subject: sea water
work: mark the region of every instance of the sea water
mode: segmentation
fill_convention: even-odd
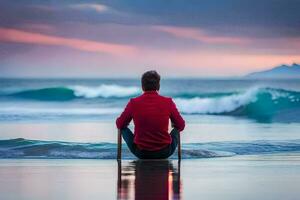
[[[0,79],[0,158],[97,158],[110,159],[115,158],[116,144],[115,119],[122,111],[128,100],[142,93],[139,79]],[[186,121],[186,128],[182,135],[183,147],[183,158],[205,158],[242,155],[268,154],[300,151],[300,80],[261,80],[239,79],[163,79],[161,83],[160,95],[172,97]],[[131,158],[129,152],[125,149],[124,158]]]

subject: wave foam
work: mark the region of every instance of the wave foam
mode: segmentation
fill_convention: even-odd
[[[93,87],[81,86],[80,85],[76,86],[72,86],[68,87],[74,91],[75,96],[79,97],[90,98],[102,97],[106,98],[111,97],[123,97],[132,96],[138,94],[140,91],[141,90],[137,87],[132,86],[130,87],[126,87],[118,85],[108,85],[104,84],[97,87]]]
[[[48,141],[30,140],[19,138],[15,139],[5,140],[0,140],[0,158],[47,158],[66,159],[70,158],[93,159],[116,159],[117,145],[112,143],[78,143],[70,142]],[[253,155],[277,153],[290,152],[300,152],[300,140],[265,141],[256,141],[238,142],[234,141],[230,142],[220,142],[198,143],[184,143],[182,146],[182,155],[184,159],[206,158],[225,157],[239,155]],[[123,158],[128,159],[134,159],[134,156],[129,152],[127,148],[123,148]],[[176,155],[172,156],[176,158]]]
[[[178,98],[174,99],[174,100],[178,106],[180,111],[187,114],[195,114],[193,113],[202,114],[215,114],[233,111],[234,110],[238,108],[251,102],[253,102],[257,100],[256,95],[259,90],[258,88],[254,88],[249,90],[242,94],[234,94],[232,95],[219,98],[201,98],[197,97],[190,99],[186,99]]]
[[[2,107],[4,108],[0,108],[0,112],[1,114],[20,115],[67,115],[95,115],[114,114],[119,113],[123,110],[120,108],[44,108],[46,107],[40,108],[30,108],[10,107]]]
[[[47,101],[65,101],[72,100],[78,98],[107,98],[114,97],[118,98],[134,96],[140,93],[140,88],[133,86],[127,86],[115,85],[101,84],[103,85],[93,87],[91,86],[74,85],[74,86],[50,87],[43,88],[37,89],[27,89],[23,90],[10,94],[6,94],[5,96],[15,97],[20,98],[40,100]]]
[[[256,109],[262,113],[264,107],[269,108],[268,112],[273,112],[277,109],[288,109],[299,106],[300,100],[300,93],[298,92],[282,90],[283,89],[263,88],[257,88],[251,88],[246,91],[242,93],[236,94],[232,94],[228,96],[218,97],[214,97],[206,98],[196,97],[188,99],[184,98],[176,98],[174,99],[180,111],[187,114],[224,114],[232,112],[244,107],[247,111],[251,111],[251,109]],[[253,107],[246,107],[250,105]]]

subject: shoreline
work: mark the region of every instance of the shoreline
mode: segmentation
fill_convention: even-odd
[[[300,154],[290,153],[289,154],[227,157],[210,159],[185,159],[180,162],[176,160],[150,161],[124,160],[119,165],[116,160],[66,159],[0,159],[0,192],[2,197],[7,200],[14,199],[24,200],[29,199],[33,200],[38,199],[92,199],[154,199],[160,197],[164,199],[193,199],[197,196],[202,196],[208,199],[219,199],[221,196],[223,200],[236,199],[255,199],[278,200],[283,198],[293,200],[298,198],[299,194],[298,187],[300,183]]]

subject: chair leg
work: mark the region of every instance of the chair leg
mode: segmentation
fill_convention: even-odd
[[[119,128],[118,131],[118,136],[117,140],[118,144],[117,144],[118,146],[117,149],[118,147],[117,152],[117,160],[121,160],[122,146],[121,134],[121,130]]]
[[[180,132],[178,134],[178,160],[181,160],[181,145]]]
[[[117,199],[119,199],[117,200],[122,199],[122,171],[121,160],[117,160],[118,164],[118,172],[117,187]]]

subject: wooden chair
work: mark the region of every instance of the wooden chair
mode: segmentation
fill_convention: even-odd
[[[118,129],[118,137],[117,135],[118,139],[117,137],[118,144],[117,155],[117,160],[119,161],[121,160],[122,148],[122,140],[121,131],[122,130]],[[178,159],[180,162],[181,158],[181,144],[180,133],[178,136]]]

